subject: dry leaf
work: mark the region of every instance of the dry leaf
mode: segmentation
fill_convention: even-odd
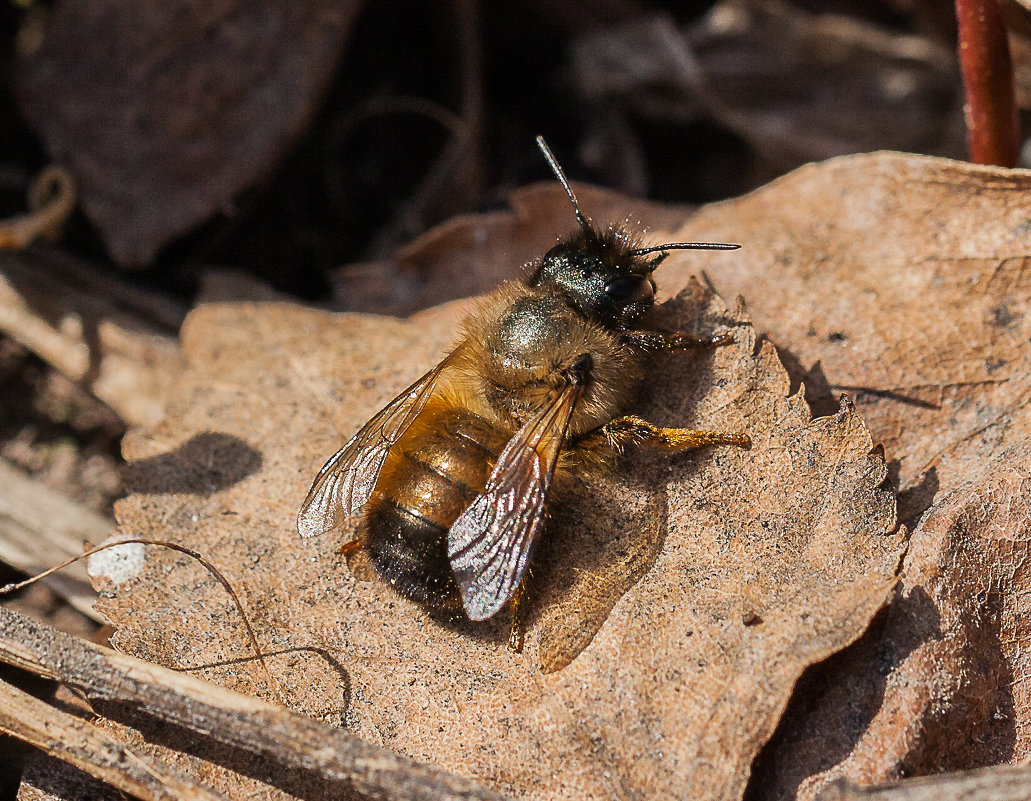
[[[793,165],[842,153],[888,148],[951,155],[963,154],[954,48],[926,37],[899,33],[857,18],[831,13],[811,14],[800,4],[764,0],[722,0],[687,37],[702,67],[706,106],[720,121],[747,139],[774,165]]]
[[[146,265],[163,245],[229,207],[239,191],[271,173],[310,117],[338,59],[360,2],[349,0],[286,4],[256,0],[212,3],[193,0],[134,3],[130,12],[116,0],[67,0],[51,10],[41,44],[19,61],[14,79],[23,113],[41,135],[52,157],[68,167],[79,185],[83,209],[99,230],[113,259],[124,265]]]
[[[553,525],[525,653],[506,650],[507,619],[444,628],[379,581],[357,581],[334,551],[342,536],[301,541],[294,532],[293,516],[316,469],[364,420],[445,352],[454,335],[455,310],[445,306],[408,321],[357,315],[330,316],[282,304],[216,304],[196,310],[183,329],[188,364],[165,423],[126,442],[133,494],[117,508],[122,534],[169,537],[206,553],[241,591],[277,676],[293,705],[315,716],[340,721],[366,737],[520,797],[602,798],[617,793],[666,798],[673,787],[688,796],[739,798],[755,754],[771,733],[801,671],[857,638],[889,593],[902,545],[883,461],[849,402],[830,417],[812,421],[801,395],[789,396],[789,379],[769,342],[758,344],[747,319],[695,284],[662,310],[666,323],[702,333],[733,328],[739,341],[730,347],[663,360],[640,411],[660,423],[748,431],[755,444],[750,452],[716,448],[667,460],[655,454],[638,454],[629,473],[612,477],[602,495],[581,486],[565,499]],[[228,600],[194,564],[156,552],[140,576],[117,588],[102,610],[117,622],[119,647],[174,667],[202,666],[200,674],[239,689],[268,692],[256,666],[237,664],[247,647]],[[581,529],[581,508],[594,514]]]
[[[965,152],[960,115],[960,87],[953,46],[837,13],[811,13],[805,9],[814,5],[767,0],[721,0],[693,25],[680,27],[667,15],[641,16],[630,22],[585,32],[574,40],[571,59],[574,86],[608,114],[596,134],[607,156],[598,167],[612,171],[609,162],[626,161],[625,133],[612,119],[626,109],[652,123],[683,124],[705,114],[746,140],[765,163],[767,174],[776,174],[811,160],[880,147],[957,156]],[[663,184],[664,176],[655,175],[651,182]]]
[[[827,409],[833,392],[850,392],[876,440],[884,443],[900,488],[900,519],[915,528],[895,601],[873,633],[845,655],[806,678],[774,746],[764,755],[751,798],[788,798],[812,774],[828,772],[803,784],[802,798],[810,798],[829,777],[842,776],[867,785],[903,776],[1023,759],[1031,750],[1031,698],[1026,651],[1028,578],[1025,569],[1031,532],[1028,488],[1031,477],[1031,322],[1027,265],[1031,174],[898,154],[877,154],[842,159],[803,169],[746,198],[705,209],[674,235],[688,237],[736,236],[746,246],[710,271],[719,290],[747,294],[757,321],[781,347],[797,378],[816,388],[815,405]]]
[[[448,301],[486,293],[504,280],[519,276],[518,266],[533,261],[554,245],[558,234],[565,234],[575,222],[567,195],[552,181],[517,189],[508,200],[513,210],[457,217],[427,232],[388,259],[345,266],[332,277],[333,294],[331,305],[333,309],[403,315]],[[578,185],[573,186],[581,204],[595,220],[626,221],[640,229],[644,220],[651,227],[674,227],[688,216],[688,207],[663,205],[639,200],[629,203],[623,195],[594,187]]]

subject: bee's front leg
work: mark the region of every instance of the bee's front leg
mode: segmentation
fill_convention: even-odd
[[[672,428],[662,428],[635,416],[625,416],[613,420],[601,427],[601,431],[615,450],[621,453],[627,446],[643,444],[653,445],[671,450],[688,450],[711,445],[733,445],[747,449],[751,447],[751,441],[747,434],[739,433],[724,433],[700,430]]]
[[[642,330],[625,332],[620,335],[626,343],[645,350],[663,350],[670,351],[727,345],[734,341],[734,336],[730,331],[709,338],[701,338],[681,332],[661,332]]]

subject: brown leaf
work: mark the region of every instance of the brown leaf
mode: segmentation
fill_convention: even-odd
[[[770,343],[759,343],[742,310],[728,311],[717,298],[694,283],[662,310],[665,322],[700,334],[733,329],[736,345],[663,360],[640,412],[660,424],[748,431],[753,450],[713,449],[669,459],[642,453],[601,492],[580,487],[567,496],[543,560],[526,650],[519,656],[506,651],[507,619],[445,628],[380,582],[357,582],[335,552],[340,536],[301,541],[294,531],[294,514],[317,467],[371,414],[444,354],[454,335],[456,312],[444,306],[407,321],[359,315],[330,316],[282,304],[223,304],[193,312],[182,332],[188,366],[163,425],[128,439],[129,483],[137,490],[117,508],[122,532],[173,539],[208,554],[242,593],[275,672],[292,704],[314,716],[338,720],[370,739],[522,797],[668,796],[672,788],[691,797],[739,798],[756,752],[769,737],[801,671],[859,637],[890,591],[901,543],[883,461],[849,402],[830,417],[813,421],[800,395],[788,397],[789,380]],[[236,663],[248,649],[227,597],[197,567],[169,554],[151,554],[141,575],[119,587],[103,611],[118,623],[117,645],[137,655],[176,667],[199,666],[200,674],[238,689],[267,693],[257,666]],[[594,514],[580,528],[580,509]]]
[[[682,123],[704,113],[750,143],[771,175],[812,160],[883,147],[958,156],[965,153],[959,109],[959,91],[954,46],[837,13],[809,13],[812,4],[764,0],[721,0],[691,26],[681,27],[669,15],[643,15],[624,24],[586,31],[574,39],[571,58],[574,83],[587,99],[607,109],[628,109],[652,123]],[[619,127],[609,122],[596,133],[611,161],[621,163],[610,144],[620,139]]]
[[[279,3],[262,0],[203,2],[192,0],[135,3],[130,14],[117,0],[68,0],[53,7],[41,44],[20,61],[15,78],[23,113],[42,136],[52,157],[70,168],[80,188],[83,208],[100,232],[114,260],[125,265],[147,265],[162,246],[230,205],[236,193],[272,171],[309,119],[337,61],[360,2],[356,0],[324,0],[318,3]]]
[[[905,775],[1019,759],[1031,751],[1031,689],[1026,685],[1026,563],[1031,526],[1027,497],[1031,468],[1031,317],[1028,313],[1027,229],[1031,211],[1027,173],[896,154],[875,154],[836,160],[799,171],[746,198],[706,209],[675,237],[738,237],[746,247],[712,267],[712,281],[724,293],[741,292],[754,299],[753,313],[807,387],[823,387],[809,398],[822,409],[831,405],[831,393],[848,391],[889,456],[900,487],[900,518],[915,528],[895,601],[873,633],[840,659],[806,677],[775,744],[764,757],[754,785],[754,798],[789,798],[808,775],[828,771],[802,785],[807,799],[830,777],[842,776],[861,783],[883,782]],[[688,279],[669,276],[674,288]]]
[[[568,199],[554,181],[520,188],[508,200],[513,210],[457,217],[423,234],[389,259],[344,266],[333,277],[333,309],[403,315],[441,303],[488,292],[504,280],[519,276],[518,266],[538,258],[556,243],[556,234],[564,232],[576,222]],[[583,207],[589,209],[595,220],[627,221],[640,227],[642,219],[652,226],[676,226],[687,217],[688,209],[683,206],[667,206],[640,200],[629,201],[619,193],[575,184],[575,191]]]

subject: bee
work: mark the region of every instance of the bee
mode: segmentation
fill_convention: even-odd
[[[579,228],[530,265],[526,280],[505,282],[462,323],[458,344],[441,362],[403,391],[370,420],[321,469],[299,511],[296,525],[302,538],[325,534],[354,516],[360,520],[353,545],[365,549],[378,573],[400,593],[433,611],[480,621],[494,617],[507,603],[512,607],[510,647],[519,651],[522,641],[520,605],[528,569],[543,531],[557,473],[610,468],[628,447],[645,444],[678,451],[713,445],[751,446],[747,434],[660,427],[629,413],[643,385],[648,363],[655,353],[724,345],[733,340],[729,332],[706,338],[648,328],[646,318],[654,303],[653,272],[673,249],[729,250],[739,245],[715,243],[672,243],[646,247],[624,228],[597,229],[583,213],[560,166],[541,136],[537,144],[570,199]]]

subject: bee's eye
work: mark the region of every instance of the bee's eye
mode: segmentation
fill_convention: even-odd
[[[608,297],[617,302],[628,304],[648,300],[654,296],[654,285],[650,278],[639,276],[627,276],[614,279],[606,285],[605,292]]]

